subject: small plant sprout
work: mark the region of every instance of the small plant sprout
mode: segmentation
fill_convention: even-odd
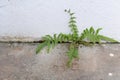
[[[49,35],[47,35],[43,37],[42,36],[42,40],[45,42],[39,43],[39,44],[37,48],[36,49],[36,54],[40,53],[43,48],[46,47],[47,47],[47,52],[49,53],[51,49],[52,49],[59,43],[65,42],[69,42],[70,44],[67,54],[68,58],[67,66],[70,67],[72,63],[73,59],[78,58],[79,58],[78,49],[79,44],[88,45],[98,43],[99,43],[100,45],[101,41],[113,42],[117,42],[117,41],[113,39],[99,34],[100,30],[102,30],[102,28],[98,28],[96,31],[93,27],[87,28],[84,30],[83,31],[80,35],[79,32],[79,31],[76,24],[76,17],[73,15],[76,14],[70,11],[72,10],[65,10],[65,12],[69,14],[70,18],[68,23],[69,27],[71,30],[72,31],[68,34],[61,33],[59,34],[54,34],[53,36]]]

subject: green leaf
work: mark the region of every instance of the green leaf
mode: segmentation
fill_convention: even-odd
[[[55,41],[54,39],[51,43],[52,48],[56,47],[55,46]]]
[[[67,53],[69,59],[67,63],[67,66],[70,67],[74,58],[79,58],[78,53],[78,48],[75,46],[78,46],[74,43],[71,43],[70,46],[69,51]]]
[[[36,54],[38,54],[46,45],[47,47],[47,41],[44,42],[39,44],[37,48],[36,49]]]
[[[74,56],[74,58],[78,58],[79,57],[78,54],[78,48],[74,48],[73,58]]]
[[[102,35],[99,35],[99,38],[102,40],[112,42],[118,42],[118,41],[112,38],[107,37]]]
[[[94,34],[95,31],[93,27],[90,27],[89,33],[90,32],[92,34]]]
[[[76,23],[76,21],[74,20],[70,20],[69,23]]]
[[[76,19],[76,17],[72,17],[69,19]]]
[[[88,40],[86,41],[89,41],[93,43],[97,43],[96,42],[100,43],[100,39],[101,40],[99,36],[98,35],[98,34],[101,29],[102,28],[98,28],[96,31],[93,27],[90,27],[90,29],[86,28],[83,32],[80,37],[81,40],[86,39]]]
[[[95,35],[99,35],[97,34],[101,31],[99,30],[102,30],[102,28],[98,28],[96,31]]]
[[[62,42],[62,38],[63,34],[61,33],[60,33],[57,38],[60,43]]]
[[[54,44],[57,45],[58,41],[57,36],[58,35],[54,34]]]
[[[47,41],[47,53],[49,53],[51,48],[51,42],[49,41]]]
[[[41,38],[46,41],[54,39],[51,37],[53,36],[47,35]]]

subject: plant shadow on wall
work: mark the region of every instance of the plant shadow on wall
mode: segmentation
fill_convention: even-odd
[[[99,28],[96,30],[92,27],[88,28],[90,29],[86,28],[80,35],[76,24],[76,17],[74,17],[74,13],[73,13],[69,10],[65,10],[65,12],[67,12],[69,14],[70,18],[69,23],[68,23],[71,30],[71,33],[67,34],[62,33],[58,34],[54,34],[53,36],[47,35],[43,37],[42,38],[44,42],[39,44],[36,50],[36,54],[40,53],[40,52],[43,48],[47,46],[47,50],[48,54],[51,48],[52,50],[58,43],[69,42],[70,44],[69,49],[67,53],[67,55],[69,59],[67,63],[67,66],[70,67],[72,63],[73,59],[78,58],[79,58],[78,50],[79,44],[82,44],[86,46],[90,45],[94,45],[96,43],[100,44],[102,40],[103,41],[112,42],[117,42],[117,41],[113,39],[99,34],[99,31],[103,28]]]

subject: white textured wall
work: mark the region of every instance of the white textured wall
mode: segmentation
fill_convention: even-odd
[[[120,16],[120,0],[0,0],[0,36],[23,36],[40,37],[43,35],[47,34],[51,34],[55,33],[64,32],[68,33],[69,31],[69,29],[67,25],[69,16],[64,12],[64,9],[69,9],[69,8],[76,13],[79,29],[81,32],[84,28],[88,27],[93,26],[96,28],[101,27],[103,28],[103,31],[100,33],[117,39],[120,40]]]

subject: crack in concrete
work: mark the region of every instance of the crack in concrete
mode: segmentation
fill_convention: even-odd
[[[8,44],[17,43],[43,43],[45,41],[41,40],[38,40],[40,41],[0,41],[0,43],[10,43]],[[120,44],[120,42],[103,42],[101,43],[100,44],[102,44]],[[59,44],[64,43],[72,43],[70,42],[62,42],[60,43],[59,41]],[[87,42],[91,44],[93,42]],[[99,43],[95,43],[98,45]],[[81,44],[83,43],[78,43]]]

